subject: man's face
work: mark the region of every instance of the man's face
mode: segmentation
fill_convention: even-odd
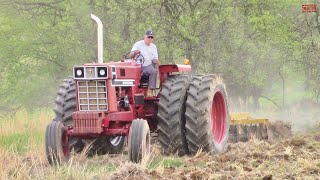
[[[152,36],[144,35],[144,41],[148,46],[153,42],[153,38],[155,37]]]

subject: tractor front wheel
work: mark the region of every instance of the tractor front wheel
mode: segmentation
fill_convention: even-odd
[[[67,130],[65,126],[60,122],[56,121],[53,121],[47,126],[45,136],[46,154],[49,164],[61,164],[61,163],[69,160],[70,156],[70,152],[69,141],[68,143],[69,138],[67,135]]]
[[[141,162],[141,160],[147,157],[150,153],[150,131],[149,126],[146,120],[140,119],[135,119],[137,120],[133,120],[133,121],[130,128],[128,139],[128,146],[129,144],[128,151],[130,161],[137,163]]]

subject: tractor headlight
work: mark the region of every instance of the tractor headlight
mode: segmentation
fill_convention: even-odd
[[[74,70],[74,77],[77,78],[84,78],[84,67],[75,67]]]
[[[108,69],[107,68],[109,67],[97,67],[98,75],[99,78],[104,78],[108,76]]]
[[[106,72],[105,71],[104,69],[100,69],[99,71],[99,75],[102,76],[104,76]]]
[[[78,69],[76,72],[77,77],[78,76],[82,76],[83,73],[81,69]]]

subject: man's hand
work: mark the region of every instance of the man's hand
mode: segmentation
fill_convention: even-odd
[[[157,59],[153,59],[152,61],[156,66],[157,64],[157,68],[160,64],[160,61]]]
[[[141,53],[140,50],[135,50],[134,53],[134,55],[140,54]]]
[[[157,58],[156,63],[159,67],[160,63],[160,62]]]
[[[136,55],[141,53],[140,50],[136,50],[131,52],[130,52],[128,56],[128,58],[132,58],[136,56]]]

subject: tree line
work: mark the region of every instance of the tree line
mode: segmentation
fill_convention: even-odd
[[[55,94],[62,79],[72,75],[72,66],[97,61],[97,53],[96,26],[90,17],[90,13],[97,15],[102,21],[104,25],[104,62],[121,60],[123,54],[129,51],[134,43],[142,38],[146,30],[151,29],[156,33],[154,42],[158,48],[161,63],[182,63],[183,58],[189,58],[194,73],[212,73],[220,75],[224,80],[229,96],[233,98],[235,103],[240,98],[254,107],[259,108],[259,99],[265,99],[279,108],[285,108],[287,98],[286,89],[293,79],[302,82],[302,89],[314,100],[318,101],[320,97],[319,40],[320,27],[319,22],[319,11],[311,13],[303,13],[300,6],[305,2],[298,0],[289,1],[273,0],[227,0],[223,1],[211,0],[143,0],[139,1],[127,0],[89,0],[85,1],[65,0],[22,0],[18,1],[0,0],[0,106],[0,110],[11,110],[21,107],[38,107],[51,105],[55,98]],[[274,93],[273,89],[279,90]]]

